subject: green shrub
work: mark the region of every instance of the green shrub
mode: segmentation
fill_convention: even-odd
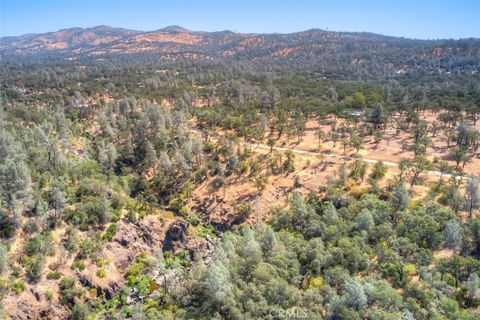
[[[105,262],[103,259],[99,258],[96,260],[96,264],[98,268],[99,267],[100,268],[104,266],[104,262]]]
[[[40,255],[36,255],[36,256],[30,258],[26,261],[25,266],[25,274],[28,280],[31,282],[35,283],[41,280],[43,268],[44,268],[44,260]]]
[[[79,271],[83,271],[86,267],[86,265],[81,261],[77,261],[79,260],[75,261],[74,261],[71,267],[72,270],[78,269]]]
[[[62,273],[57,271],[54,271],[47,274],[47,279],[50,280],[56,280],[60,279],[63,275]]]
[[[115,235],[117,231],[117,225],[116,223],[112,223],[107,229],[105,232],[104,236],[103,234],[103,239],[106,241],[111,241]]]
[[[98,162],[92,159],[87,159],[83,161],[82,161],[80,165],[76,167],[76,171],[79,177],[91,177],[96,175],[100,173],[101,170],[99,165]],[[86,184],[88,183],[84,182],[82,182]]]
[[[12,216],[8,214],[6,210],[3,210],[3,208],[0,208],[0,238],[12,238],[15,233],[15,222]]]
[[[30,234],[37,232],[38,232],[39,228],[37,222],[34,220],[29,220],[29,221],[25,223],[22,227],[22,229],[25,233]]]
[[[149,293],[150,293],[150,287],[153,280],[151,276],[143,275],[134,276],[136,275],[131,275],[127,277],[127,282],[130,287],[135,288],[137,289],[140,295],[145,295]]]
[[[25,254],[28,256],[32,256],[36,254],[41,252],[42,248],[42,242],[40,237],[36,237],[26,242],[24,249]]]
[[[84,259],[89,257],[94,253],[101,249],[103,246],[103,242],[100,232],[97,232],[93,237],[89,237],[85,239],[80,243],[79,250],[77,256],[78,259]]]
[[[59,285],[60,290],[65,290],[73,288],[75,282],[73,278],[69,276],[65,276],[61,281]]]
[[[59,284],[60,294],[60,301],[65,304],[68,305],[72,306],[75,302],[75,298],[81,297],[83,295],[83,291],[76,289],[75,288],[75,282],[73,278],[67,276],[67,277],[62,278],[62,279]]]
[[[193,213],[192,213],[188,216],[187,220],[191,225],[195,226],[199,225],[201,221],[197,215]]]
[[[223,177],[216,177],[212,182],[212,186],[214,189],[218,189],[224,185],[224,181],[225,182]]]
[[[84,320],[88,319],[89,313],[89,311],[88,306],[82,303],[76,303],[72,309],[70,319],[75,320]]]
[[[184,217],[188,217],[191,213],[190,209],[186,206],[182,206],[178,212],[180,216]]]
[[[111,207],[116,210],[120,209],[124,204],[123,198],[120,194],[116,193],[112,196],[111,203]]]
[[[112,217],[112,212],[110,202],[103,196],[93,196],[89,195],[89,196],[82,197],[81,202],[76,205],[75,209],[66,209],[64,213],[66,220],[76,225],[82,226],[82,229],[87,229],[87,225],[91,224],[96,225],[102,225],[109,222]]]
[[[416,266],[415,264],[405,264],[403,268],[404,273],[406,273],[408,275],[412,275],[416,274],[417,271]]]
[[[20,280],[16,280],[12,285],[12,290],[18,294],[19,294],[25,290],[25,285],[24,281]]]
[[[147,273],[154,265],[154,260],[150,257],[144,252],[142,252],[137,256],[136,261],[129,266],[126,272],[125,276],[127,277],[130,275],[138,276],[139,275]]]
[[[102,268],[101,268],[97,270],[96,275],[100,278],[105,278],[107,275],[106,271]]]
[[[239,174],[243,174],[247,173],[250,167],[249,163],[247,162],[249,161],[242,161],[239,166],[238,169]]]
[[[138,214],[133,210],[129,210],[126,217],[129,221],[134,222],[138,221]]]
[[[21,275],[22,269],[20,266],[14,265],[16,266],[12,266],[11,271],[11,276],[15,278],[17,278]]]
[[[108,190],[107,191],[107,187],[103,181],[95,179],[87,178],[82,180],[76,192],[76,196],[77,196],[79,200],[85,197],[102,197],[106,195]]]
[[[209,226],[206,227],[202,225],[199,225],[197,232],[198,236],[203,237],[201,238],[206,238],[207,236],[207,235],[212,237],[215,236],[215,229],[214,227],[209,225]]]
[[[8,258],[8,250],[6,246],[2,244],[0,244],[0,274],[4,272],[6,269]]]
[[[64,239],[63,244],[66,250],[70,252],[72,252],[76,250],[78,246],[78,241],[77,230],[73,228],[71,228],[67,230],[66,235],[66,239]]]
[[[117,222],[121,219],[122,215],[121,214],[121,210],[119,209],[115,209],[113,210],[112,211],[111,222]]]
[[[0,279],[0,297],[2,297],[7,293],[8,289],[8,283],[6,279]],[[1,312],[0,314],[1,316]]]
[[[253,210],[250,204],[241,203],[234,206],[234,208],[235,212],[240,216],[245,218],[249,217]]]

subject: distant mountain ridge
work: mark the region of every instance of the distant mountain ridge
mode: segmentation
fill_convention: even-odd
[[[459,70],[463,73],[474,75],[480,73],[480,39],[446,40],[419,40],[387,36],[372,33],[336,32],[314,29],[287,34],[237,33],[228,30],[213,32],[193,31],[177,26],[170,26],[153,31],[142,31],[102,26],[90,28],[71,28],[43,34],[29,34],[16,37],[0,37],[0,57],[9,61],[17,59],[24,61],[46,57],[60,58],[65,60],[88,59],[95,61],[135,55],[149,61],[166,60],[191,60],[202,61],[217,60],[270,61],[283,60],[294,61],[298,66],[307,60],[319,62],[325,70],[334,68],[349,72],[360,66],[367,65],[378,74],[387,69],[389,74],[415,72],[419,69],[430,74]]]
[[[268,53],[274,56],[289,55],[304,50],[320,48],[322,44],[332,47],[332,43],[344,40],[394,41],[399,39],[424,43],[430,42],[425,40],[413,40],[363,33],[345,33],[333,32],[315,29],[288,34],[245,34],[228,31],[211,32],[193,31],[177,26],[170,26],[153,31],[146,32],[106,26],[103,25],[91,28],[72,28],[41,34],[30,34],[14,37],[0,37],[0,54],[36,54],[44,52],[52,52],[70,54],[89,55],[143,53],[147,52],[166,53],[193,52],[210,56],[234,56],[253,48],[263,47],[268,48]],[[301,43],[302,47],[298,47]]]
[[[114,28],[106,26],[99,26],[87,29],[79,28],[71,28],[43,34],[29,34],[16,37],[6,37],[0,38],[0,46],[1,50],[14,50],[15,52],[28,54],[44,50],[59,51],[69,49],[73,49],[85,47],[93,47],[108,43],[140,33],[140,31],[129,30],[120,28]]]

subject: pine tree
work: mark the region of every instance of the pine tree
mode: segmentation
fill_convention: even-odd
[[[387,171],[387,169],[384,164],[383,161],[379,161],[375,163],[372,169],[370,176],[371,179],[377,181],[383,178],[385,175]]]
[[[219,262],[215,261],[208,269],[205,281],[205,286],[206,294],[219,308],[224,302],[231,290],[231,281],[229,272],[226,266]]]
[[[13,160],[17,161],[22,159],[23,155],[20,149],[15,140],[15,137],[8,132],[4,130],[0,130],[0,164],[8,160]]]
[[[408,310],[405,310],[402,316],[402,320],[415,320],[415,318],[412,312]]]
[[[478,207],[480,203],[480,199],[479,184],[478,178],[471,176],[468,180],[466,188],[466,198],[467,208],[469,212],[469,217],[472,218],[473,210]]]
[[[18,162],[14,162],[9,160],[0,165],[0,201],[2,200],[10,206],[12,206],[14,201],[23,198],[27,196],[25,193],[28,189],[30,187],[31,181],[30,171],[26,164],[22,161]]]
[[[459,222],[454,219],[448,221],[444,232],[445,236],[446,245],[455,252],[459,249],[462,243],[462,229],[459,223]]]
[[[360,230],[367,231],[374,226],[374,221],[373,217],[371,213],[368,209],[364,208],[358,215],[356,219],[357,224],[357,228]]]
[[[8,259],[8,251],[6,246],[2,244],[0,244],[0,274],[2,274],[6,269],[6,267]]]
[[[146,166],[151,168],[155,166],[157,162],[157,156],[156,151],[150,141],[147,141],[146,145],[145,162]]]
[[[338,186],[342,187],[345,186],[346,183],[348,179],[348,174],[347,167],[345,163],[342,163],[339,168],[338,185]]]
[[[264,252],[266,255],[270,255],[274,249],[277,243],[275,232],[270,227],[266,227],[264,232],[263,247]]]
[[[107,150],[106,150],[108,162],[107,160],[107,172],[110,174],[115,169],[116,161],[118,157],[117,151],[115,145],[111,143],[110,142],[107,146]]]
[[[471,273],[466,281],[464,286],[467,290],[468,292],[468,296],[470,300],[476,300],[480,299],[480,277],[475,273]]]
[[[357,280],[353,279],[349,279],[345,285],[345,298],[347,305],[348,305],[358,311],[366,305],[367,301],[367,297],[364,290],[363,286]]]
[[[409,193],[404,184],[403,181],[400,181],[395,188],[392,193],[390,200],[392,204],[393,209],[396,211],[402,211],[406,209],[410,200],[410,196]]]
[[[159,164],[162,169],[166,172],[169,173],[172,169],[173,166],[171,160],[169,156],[166,151],[161,151],[158,158]]]
[[[49,207],[55,211],[55,216],[56,216],[62,211],[65,206],[65,195],[63,191],[59,188],[54,186],[48,190],[48,197]]]
[[[336,208],[335,208],[331,202],[327,202],[324,207],[323,210],[323,214],[322,218],[325,222],[325,223],[329,225],[333,225],[338,222],[339,217],[338,216]]]

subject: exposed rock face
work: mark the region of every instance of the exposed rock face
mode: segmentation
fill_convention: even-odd
[[[95,275],[97,267],[91,267],[83,273],[80,273],[77,275],[78,279],[83,286],[86,286],[97,289],[97,295],[102,297],[103,293],[107,299],[111,299],[118,292],[122,286],[124,282],[123,276],[115,270],[110,267],[107,271],[107,276],[104,278],[100,278]]]
[[[187,235],[189,223],[184,221],[174,221],[170,226],[166,233],[165,238],[163,242],[163,250],[166,251],[179,248],[185,248],[187,240]]]
[[[128,247],[123,246],[117,242],[107,244],[104,250],[105,255],[110,256],[115,266],[121,270],[125,270],[135,259],[136,256],[134,252],[130,251]]]
[[[213,220],[210,222],[212,226],[214,226],[217,231],[221,232],[225,232],[231,229],[234,225],[238,225],[243,223],[247,221],[249,215],[245,214],[237,214],[237,215],[229,213],[230,212],[225,211],[224,217],[221,221],[217,221]]]
[[[189,233],[189,223],[184,221],[163,220],[157,215],[150,215],[134,223],[127,220],[121,220],[117,222],[117,232],[111,241],[105,244],[104,248],[95,254],[95,257],[104,261],[102,268],[106,274],[105,278],[98,277],[97,272],[99,268],[90,260],[85,260],[86,268],[82,271],[74,271],[64,265],[59,261],[54,261],[48,265],[50,270],[57,270],[68,276],[72,276],[85,287],[95,288],[98,296],[104,296],[109,299],[119,292],[125,284],[124,272],[134,261],[141,252],[145,252],[149,254],[162,247],[166,250],[188,250],[191,254],[202,251],[204,260],[210,259],[213,251],[214,243],[209,237],[205,239],[195,239]],[[32,287],[27,284],[27,289],[21,294],[8,294],[3,301],[8,319],[23,320],[50,319],[55,320],[68,319],[70,314],[69,309],[60,303],[55,295],[58,290],[58,281],[44,281]],[[164,287],[167,282],[170,287],[177,285],[180,275],[175,271],[170,271],[166,274],[152,273],[156,281]],[[129,303],[136,303],[144,298],[139,296],[134,290],[129,298]],[[54,297],[52,301],[47,301],[46,292],[52,292]],[[96,297],[86,295],[85,298],[87,303]]]
[[[68,319],[69,315],[69,311],[64,306],[57,302],[47,303],[45,296],[44,298],[40,292],[28,290],[20,296],[16,295],[9,295],[4,300],[5,311],[7,315],[7,319],[22,320],[29,320],[46,319],[53,320]]]
[[[140,250],[144,249],[143,244],[140,240],[139,232],[139,228],[135,224],[128,221],[121,220],[117,225],[117,232],[112,241],[119,243],[123,247],[135,250]]]
[[[122,220],[117,223],[117,232],[112,242],[116,242],[123,246],[138,252],[144,251],[153,246],[157,246],[162,243],[165,227],[157,216],[148,216],[136,223],[133,223],[127,220]]]

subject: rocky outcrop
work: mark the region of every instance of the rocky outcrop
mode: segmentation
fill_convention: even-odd
[[[178,249],[182,249],[186,247],[188,233],[188,229],[189,223],[184,221],[174,221],[170,226],[167,231],[163,243],[163,250],[166,251]]]
[[[116,267],[121,270],[125,270],[135,259],[138,254],[142,252],[149,252],[162,247],[165,234],[167,229],[165,224],[156,216],[151,215],[135,223],[126,220],[122,220],[117,223],[117,232],[110,243],[106,244],[102,254],[104,256],[111,259]]]
[[[145,250],[146,246],[141,240],[140,231],[137,225],[129,221],[125,220],[122,220],[117,223],[117,232],[113,239],[113,242],[117,242],[119,244],[123,247],[128,248],[135,251],[140,251]]]
[[[58,302],[48,302],[42,293],[35,290],[27,290],[20,295],[12,294],[6,297],[3,302],[6,315],[7,315],[7,319],[24,320],[46,319],[53,320],[68,319],[70,313],[67,308]]]
[[[117,232],[113,240],[122,246],[130,249],[135,252],[145,251],[152,247],[161,245],[163,240],[166,228],[157,216],[148,216],[138,222],[134,223],[127,220],[122,220],[117,223]]]
[[[127,220],[121,220],[117,222],[117,232],[110,242],[106,243],[102,250],[96,252],[92,259],[85,260],[86,268],[82,271],[73,271],[69,268],[65,269],[63,264],[58,261],[54,261],[48,264],[49,269],[60,271],[65,275],[75,277],[84,287],[95,289],[97,297],[113,298],[125,284],[124,273],[142,251],[149,254],[160,248],[167,250],[188,250],[193,256],[193,252],[201,252],[203,260],[208,264],[212,255],[215,241],[207,236],[206,239],[195,237],[189,232],[190,224],[182,220],[163,220],[157,215],[150,215],[134,223]],[[6,313],[13,319],[23,320],[44,319],[68,319],[70,313],[69,309],[60,303],[56,294],[58,287],[58,281],[53,281],[38,284],[33,289],[29,284],[25,291],[19,295],[13,293],[5,297],[4,304]],[[172,288],[176,286],[183,272],[188,272],[188,268],[180,272],[176,270],[170,270],[165,273],[161,273],[157,270],[152,270],[151,274],[158,286]],[[145,298],[134,289],[129,296],[127,303],[132,304],[137,303]],[[98,277],[97,272],[99,268],[93,261],[103,261],[102,269],[105,270],[105,277]],[[88,305],[97,298],[90,292],[83,297]],[[49,301],[45,296],[47,291],[54,294],[53,300]]]
[[[99,278],[96,274],[97,266],[91,266],[90,268],[81,273],[77,274],[78,279],[81,284],[86,287],[94,288],[97,292],[97,296],[104,296],[108,299],[113,298],[115,294],[119,292],[124,282],[124,277],[113,268],[105,268],[107,274],[105,278]]]

